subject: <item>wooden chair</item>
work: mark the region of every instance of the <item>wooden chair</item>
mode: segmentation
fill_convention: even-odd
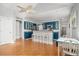
[[[63,55],[72,56],[78,56],[79,54],[79,45],[72,43],[63,42],[63,46],[62,47],[63,51]]]

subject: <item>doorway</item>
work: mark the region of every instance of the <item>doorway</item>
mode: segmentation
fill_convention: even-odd
[[[16,39],[21,39],[22,37],[22,22],[18,20],[16,20]]]

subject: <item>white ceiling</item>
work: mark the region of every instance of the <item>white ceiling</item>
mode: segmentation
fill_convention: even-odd
[[[36,18],[45,19],[50,18],[57,19],[55,18],[65,17],[69,15],[71,8],[73,4],[69,3],[71,4],[67,3],[64,3],[66,4],[62,3],[61,4],[59,3],[40,3],[39,5],[38,3],[34,9],[36,12],[36,14],[34,16],[38,17]]]
[[[38,3],[34,9],[35,10],[40,13],[41,12],[45,12],[57,9],[65,7],[71,7],[72,5],[73,4],[63,3],[39,3],[39,5]]]
[[[70,13],[70,11],[73,5],[72,3],[30,3],[33,7],[33,9],[35,12],[27,16],[28,17],[32,20],[37,21],[42,21],[50,19],[60,19],[66,17],[68,17]],[[3,16],[18,16],[19,15],[18,8],[15,6],[20,5],[22,6],[25,7],[30,4],[28,3],[29,4],[25,3],[0,3],[0,15]],[[22,14],[22,16],[23,16],[23,15]],[[20,17],[21,17],[21,16],[20,15]]]
[[[33,9],[35,12],[29,15],[27,15],[27,18],[30,18],[31,20],[40,22],[43,21],[47,21],[55,19],[59,19],[66,18],[69,16],[71,9],[74,4],[70,3],[36,3],[38,4],[33,4]],[[31,5],[32,5],[32,4],[31,3]]]

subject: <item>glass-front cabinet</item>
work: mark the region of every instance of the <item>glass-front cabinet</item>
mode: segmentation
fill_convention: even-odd
[[[49,28],[51,28],[53,31],[53,39],[57,40],[59,37],[59,31],[56,30],[59,30],[59,21],[51,21],[53,22],[48,22],[42,23],[43,27],[43,30],[45,30]],[[37,30],[37,24],[27,21],[24,21],[24,38],[30,38],[31,37],[33,32],[31,31],[33,30]],[[30,30],[30,31],[29,32],[29,30]]]
[[[57,30],[59,29],[59,21],[51,21],[53,22],[49,22],[43,23],[43,29],[46,29],[50,27],[52,28],[50,29]]]
[[[43,29],[46,30],[50,28],[54,31],[52,31],[53,35],[53,39],[56,40],[59,38],[59,29],[60,31],[59,26],[59,21],[52,21],[50,22],[46,22],[41,25],[43,25]]]
[[[37,25],[34,23],[26,21],[24,21],[24,30],[36,30],[37,29]]]
[[[24,21],[24,37],[25,39],[33,37],[32,36],[32,32],[33,34],[32,30],[36,30],[37,26],[36,28],[36,24],[28,21]]]

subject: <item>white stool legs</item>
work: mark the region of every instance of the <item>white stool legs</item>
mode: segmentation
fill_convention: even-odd
[[[32,36],[33,40],[34,41],[42,43],[51,44],[53,43],[52,37],[53,38],[52,36],[54,36],[50,33],[53,33],[49,31],[49,32],[38,31],[34,31]]]

